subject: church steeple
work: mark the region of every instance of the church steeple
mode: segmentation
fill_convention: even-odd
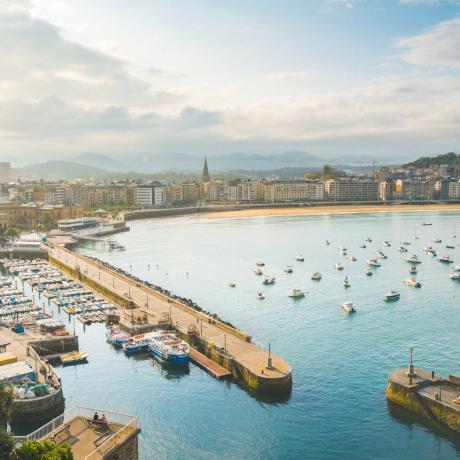
[[[207,160],[206,156],[205,156],[203,169],[202,172],[201,178],[201,182],[205,183],[210,182],[210,177],[208,169]]]

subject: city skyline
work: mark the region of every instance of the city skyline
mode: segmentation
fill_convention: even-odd
[[[86,151],[125,156],[174,152],[209,155],[239,152],[269,154],[297,148],[325,158],[343,155],[373,155],[391,160],[456,150],[458,140],[460,43],[459,1],[416,0],[384,1],[374,0],[329,0],[310,2],[263,2],[220,4],[204,1],[195,4],[138,1],[134,9],[121,2],[48,2],[41,0],[5,0],[0,7],[0,44],[2,48],[0,80],[0,151],[2,160],[37,162],[47,159],[67,159]]]

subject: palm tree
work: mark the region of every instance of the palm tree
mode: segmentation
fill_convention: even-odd
[[[20,235],[20,231],[15,227],[8,227],[5,233],[5,236],[10,237],[13,241]]]

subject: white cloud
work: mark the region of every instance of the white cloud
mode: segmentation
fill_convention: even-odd
[[[300,70],[298,71],[282,72],[270,74],[266,75],[265,78],[270,81],[275,81],[279,82],[284,81],[286,82],[311,80],[314,74],[310,71],[304,70]]]
[[[410,63],[425,66],[440,66],[456,68],[460,68],[460,18],[457,18],[442,22],[430,28],[418,35],[411,37],[403,38],[397,41],[396,46],[404,50],[402,55],[402,59]]]

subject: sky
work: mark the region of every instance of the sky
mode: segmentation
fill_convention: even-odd
[[[296,148],[324,158],[346,155],[362,155],[393,160],[457,151],[460,133],[460,0],[193,0],[0,0],[0,158],[15,163],[71,158],[86,151],[117,156],[160,154],[174,152],[202,155],[237,153],[273,154]]]

